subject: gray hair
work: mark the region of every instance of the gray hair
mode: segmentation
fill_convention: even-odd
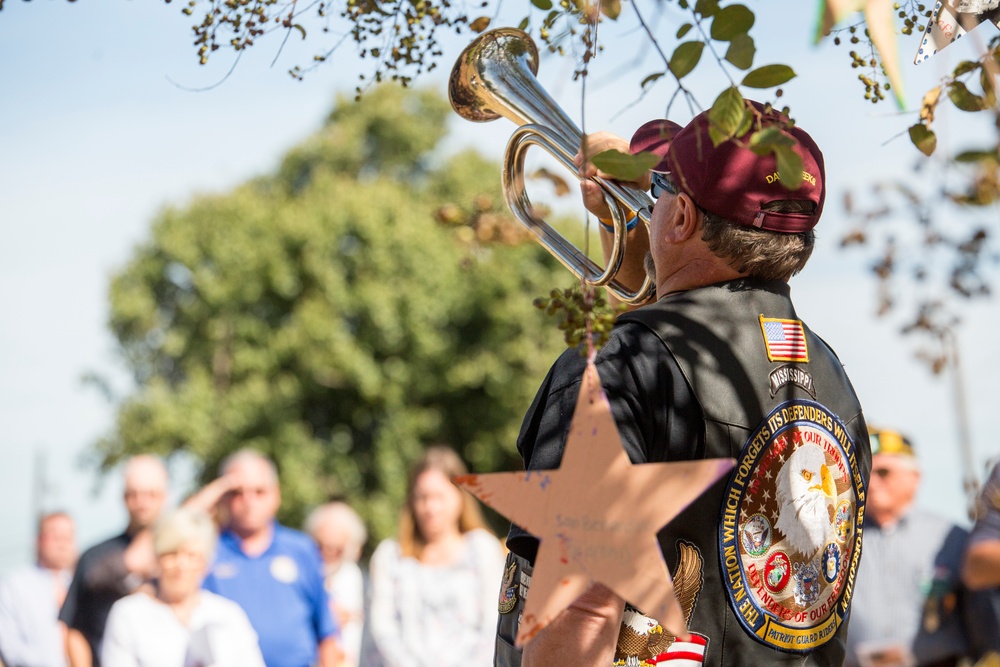
[[[262,453],[253,449],[245,448],[236,451],[225,458],[220,465],[220,475],[224,476],[240,465],[247,463],[261,465],[266,468],[268,475],[276,487],[279,483],[279,477],[277,469],[273,461]]]
[[[345,550],[350,560],[356,561],[368,537],[367,530],[361,518],[350,506],[343,502],[335,501],[318,506],[309,513],[304,525],[306,532],[315,538],[316,533],[321,526],[327,523],[335,523],[347,526],[350,536],[350,542]]]
[[[702,240],[706,242],[712,253],[728,262],[733,269],[754,278],[765,280],[787,280],[803,269],[815,246],[815,233],[811,230],[800,233],[779,233],[738,224],[715,214],[702,211]],[[788,200],[764,207],[781,212],[800,212],[802,202]]]
[[[198,551],[204,554],[206,561],[211,561],[214,555],[218,537],[215,525],[207,513],[200,511],[183,508],[179,508],[163,517],[154,524],[152,535],[154,552],[157,557],[175,551],[186,544],[193,544]]]

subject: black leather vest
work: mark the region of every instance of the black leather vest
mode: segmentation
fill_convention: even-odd
[[[702,585],[695,592],[676,582],[682,605],[691,605],[688,629],[706,637],[705,664],[724,666],[770,664],[839,665],[843,662],[849,598],[860,553],[860,533],[865,491],[871,464],[867,430],[857,397],[839,359],[825,343],[798,320],[784,282],[737,281],[668,296],[657,303],[620,317],[619,321],[639,322],[654,332],[672,354],[701,407],[704,420],[704,446],[692,449],[692,458],[734,457],[738,464],[729,478],[715,485],[659,534],[661,547],[675,579],[682,579],[700,560]],[[818,517],[810,525],[813,535],[790,519],[795,507],[791,487],[812,492]],[[801,331],[806,346],[786,346]]]
[[[619,646],[645,646],[646,658],[674,650],[697,656],[707,665],[841,665],[843,660],[848,606],[860,552],[864,499],[870,467],[870,451],[866,427],[858,400],[839,360],[830,348],[797,319],[785,283],[741,280],[669,295],[658,302],[619,317],[619,323],[634,322],[656,335],[676,361],[704,416],[703,438],[687,446],[688,458],[734,457],[738,462],[731,475],[713,486],[659,533],[660,543],[693,636],[691,642],[678,642],[658,631],[631,636],[624,622]],[[518,665],[520,656],[505,639],[516,633],[516,611],[499,617],[496,665]],[[531,570],[526,561],[512,554],[508,562],[517,566],[515,586],[525,583]],[[628,610],[625,621],[641,614]]]

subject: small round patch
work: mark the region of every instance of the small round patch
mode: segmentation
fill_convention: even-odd
[[[287,556],[279,555],[272,560],[270,566],[270,572],[274,579],[280,582],[289,584],[293,583],[297,580],[299,575],[298,568],[294,560]]]
[[[506,570],[503,578],[498,601],[498,613],[503,614],[510,613],[515,607],[518,601],[517,592],[517,585],[515,582],[517,571],[516,563],[512,562]]]
[[[771,545],[771,528],[770,523],[764,515],[759,513],[751,516],[743,525],[741,532],[742,544],[745,552],[753,556],[760,556],[766,552]]]
[[[796,604],[805,607],[812,605],[819,597],[821,590],[819,579],[820,576],[815,564],[811,562],[805,563],[795,563],[793,567],[795,583],[794,593],[793,593]]]
[[[825,547],[823,558],[823,575],[825,580],[829,583],[836,581],[840,568],[840,548],[836,543],[832,542]]]
[[[852,537],[853,521],[850,502],[844,500],[839,503],[836,510],[835,523],[837,536],[841,543],[846,543]]]
[[[786,553],[782,551],[776,551],[767,558],[764,570],[764,586],[773,593],[781,592],[786,587],[791,575],[791,563]]]

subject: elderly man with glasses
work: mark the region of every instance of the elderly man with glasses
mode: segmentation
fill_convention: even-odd
[[[655,200],[648,229],[629,220],[626,265],[618,278],[635,290],[649,273],[656,287],[656,301],[619,317],[609,341],[594,359],[626,451],[634,463],[736,457],[737,466],[658,533],[660,548],[671,572],[691,636],[678,639],[598,582],[520,650],[513,646],[539,542],[515,524],[506,540],[511,551],[501,601],[495,663],[499,665],[641,665],[673,660],[706,665],[766,664],[833,665],[842,662],[849,604],[860,551],[860,529],[870,458],[867,430],[858,399],[836,354],[796,315],[787,281],[804,267],[812,251],[826,193],[823,154],[808,134],[766,105],[747,102],[748,132],[715,145],[707,111],[683,127],[662,119],[643,124],[629,142],[604,132],[587,137],[590,156],[610,147],[654,155],[656,163],[645,180]],[[517,444],[527,470],[558,468],[586,363],[578,350],[568,350],[554,364],[526,415]],[[782,184],[775,154],[750,150],[750,133],[766,128],[802,160],[801,185]],[[582,181],[584,205],[600,219],[607,248],[611,214],[594,182]],[[578,156],[582,175],[593,176],[598,170]]]
[[[963,590],[959,581],[961,560],[968,536],[967,531],[944,518],[914,506],[921,478],[920,467],[911,440],[893,430],[871,428],[870,433],[872,448],[872,469],[863,528],[865,535],[865,552],[859,571],[845,665],[849,667],[924,665],[954,665],[980,651],[985,637],[975,637],[975,626],[967,623],[983,601]]]

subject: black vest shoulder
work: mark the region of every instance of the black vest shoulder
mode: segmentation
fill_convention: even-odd
[[[741,280],[670,295],[650,305],[619,317],[619,321],[638,323],[655,334],[675,360],[701,408],[704,421],[704,447],[691,446],[692,456],[737,458],[731,477],[715,485],[661,532],[660,541],[694,636],[703,637],[705,665],[777,664],[840,665],[843,659],[848,607],[860,551],[864,496],[870,465],[867,431],[859,402],[839,359],[796,315],[786,283]]]

